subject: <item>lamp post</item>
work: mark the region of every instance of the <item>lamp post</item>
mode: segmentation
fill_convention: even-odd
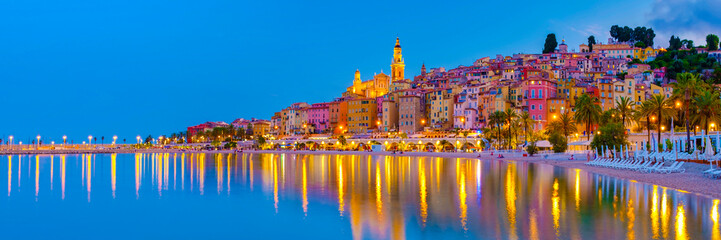
[[[89,135],[88,138],[88,146],[91,147],[93,146],[91,146],[92,144],[92,135]]]
[[[117,138],[117,136],[115,135],[113,136],[113,140],[112,144],[115,145]]]
[[[138,135],[136,138],[138,144],[140,144],[140,138],[142,138]]]
[[[65,134],[63,137],[63,146],[65,149],[66,145],[66,141],[67,137]]]
[[[41,137],[39,134],[36,138],[37,140],[36,150],[37,149],[39,150],[40,145],[40,141]]]
[[[13,141],[13,137],[11,134],[9,137],[9,141],[11,149],[12,149]]]

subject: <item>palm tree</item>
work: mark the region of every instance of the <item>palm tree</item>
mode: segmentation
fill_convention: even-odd
[[[621,96],[616,102],[616,113],[620,115],[622,120],[622,124],[625,129],[626,123],[626,118],[631,115],[633,111],[632,106],[634,104],[631,98]]]
[[[499,148],[500,149],[501,144],[500,146],[501,137],[500,132],[501,134],[501,128],[503,124],[504,120],[504,112],[498,110],[494,112],[489,116],[489,123],[496,128],[497,138],[496,137],[498,149]]]
[[[554,132],[559,132],[563,134],[566,138],[567,140],[569,135],[576,131],[577,127],[576,128],[576,123],[572,116],[567,112],[563,113],[563,115],[562,113],[558,119],[551,122],[548,126],[549,131]]]
[[[522,125],[522,128],[524,132],[524,140],[526,140],[529,138],[528,135],[529,126],[534,122],[533,120],[527,111],[523,111],[519,116],[520,125]]]
[[[509,136],[508,137],[508,149],[511,149],[512,139],[513,135],[512,132],[514,124],[513,125],[514,119],[518,117],[518,114],[513,109],[509,108],[507,109],[506,109],[504,113],[505,121],[507,123]]]
[[[701,93],[702,89],[706,88],[704,81],[700,81],[698,75],[690,73],[678,73],[676,77],[678,81],[670,84],[673,88],[673,92],[671,98],[676,101],[680,101],[683,100],[684,104],[682,105],[684,114],[686,132],[687,134],[687,144],[691,145],[690,144],[690,117],[689,113],[691,105],[691,100],[697,95]]]
[[[694,115],[694,122],[704,123],[704,129],[707,133],[708,131],[709,122],[719,122],[719,119],[721,119],[721,101],[719,98],[719,93],[705,90],[700,95],[696,96],[693,100],[697,110]]]
[[[664,119],[668,118],[673,115],[675,111],[673,107],[673,101],[667,98],[663,95],[655,95],[650,99],[648,100],[650,107],[656,115],[659,122],[657,126],[658,137],[657,135],[658,142],[656,143],[660,143],[661,139],[661,123]]]
[[[586,94],[582,94],[576,101],[574,119],[577,122],[582,122],[586,124],[586,128],[587,140],[590,140],[591,130],[591,126],[595,123],[597,123],[600,117],[602,111],[601,107],[596,104],[597,99],[591,97]]]
[[[641,122],[641,119],[645,119],[647,131],[647,142],[651,143],[650,142],[650,117],[653,113],[653,108],[652,110],[651,106],[648,101],[645,101],[638,107],[634,113],[634,118],[638,119],[637,120],[637,121]]]

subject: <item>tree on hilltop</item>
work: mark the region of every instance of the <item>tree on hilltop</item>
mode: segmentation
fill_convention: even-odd
[[[554,52],[558,44],[554,33],[549,33],[551,34],[548,34],[545,41],[544,46],[542,53],[550,53]]]
[[[706,41],[707,43],[706,45],[708,49],[708,51],[711,51],[718,50],[719,46],[719,37],[716,35],[712,34],[708,34],[706,37]]]
[[[589,52],[592,52],[593,50],[593,45],[597,44],[596,43],[596,41],[595,36],[592,35],[588,37],[588,42]]]

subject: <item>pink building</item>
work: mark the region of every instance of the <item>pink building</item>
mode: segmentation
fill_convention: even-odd
[[[523,110],[528,112],[532,119],[536,122],[532,127],[536,130],[542,130],[548,122],[547,109],[547,99],[556,97],[556,82],[544,78],[532,77],[525,80],[521,84],[523,91],[524,97]]]
[[[314,125],[316,133],[322,133],[326,132],[329,127],[330,120],[329,109],[329,103],[315,103],[310,106],[307,110],[308,123]]]

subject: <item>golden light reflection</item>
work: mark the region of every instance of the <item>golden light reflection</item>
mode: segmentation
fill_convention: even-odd
[[[679,203],[677,207],[676,220],[675,218],[676,228],[675,230],[676,234],[675,238],[677,239],[686,240],[684,239],[689,239],[688,233],[686,227],[686,222],[685,211],[684,207],[682,203]]]
[[[65,195],[65,187],[66,177],[65,179],[66,173],[66,157],[65,155],[61,155],[61,184],[62,198],[64,201]]]
[[[343,188],[344,183],[342,167],[342,162],[340,159],[336,159],[337,180],[338,192],[338,205],[339,203],[338,209],[340,216],[343,216],[345,207],[344,204],[344,186]]]
[[[91,189],[92,165],[92,156],[93,155],[89,154],[87,156],[87,185],[86,183],[87,187],[88,202],[90,202],[91,196]]]
[[[376,204],[376,208],[378,217],[380,220],[380,216],[382,216],[382,209],[383,205],[382,200],[382,187],[381,182],[380,167],[380,163],[376,161],[375,180],[375,186]]]
[[[117,154],[115,153],[114,152],[111,156],[111,179],[112,195],[114,199],[116,196],[116,160]]]
[[[185,179],[185,154],[184,152],[181,156],[181,190],[185,190],[184,189],[185,183],[184,185]]]
[[[538,223],[537,216],[535,210],[536,209],[531,209],[529,216],[530,220],[529,221],[529,228],[530,239],[536,240],[540,239],[539,236],[538,227]]]
[[[12,155],[8,155],[8,191],[8,196],[12,195],[11,194],[12,184]]]
[[[634,226],[635,216],[633,203],[633,199],[629,199],[628,201],[627,208],[627,216],[626,214],[627,220],[627,234],[626,239],[632,240],[635,239]]]
[[[273,184],[273,188],[274,202],[275,212],[278,213],[278,180],[277,167],[277,163],[274,158],[273,160],[272,158],[272,164]]]
[[[18,188],[22,187],[21,186],[22,165],[22,157],[20,154],[18,157]]]
[[[206,170],[205,169],[205,154],[200,154],[199,159],[197,162],[198,166],[197,167],[197,171],[198,171],[197,175],[199,178],[199,190],[201,195],[204,195],[204,186],[205,174]]]
[[[460,216],[459,216],[463,230],[466,231],[468,230],[467,223],[468,207],[466,201],[467,201],[466,184],[466,176],[465,171],[460,171],[460,176],[458,180],[459,188],[458,186],[459,192],[459,202]],[[457,172],[460,167],[458,165]]]
[[[39,155],[36,155],[35,162],[35,199],[37,202],[37,199],[39,191]]]
[[[712,239],[715,240],[721,240],[721,228],[719,225],[719,213],[718,211],[720,199],[714,199],[713,201],[713,205],[711,209],[711,213],[710,216],[712,220],[713,224],[712,229]]]
[[[135,156],[135,185],[136,199],[140,198],[139,197],[139,190],[141,183],[141,162],[142,154],[140,153],[136,153]]]
[[[651,214],[651,218],[652,238],[654,239],[658,239],[659,237],[659,205],[658,186],[654,184],[652,192],[652,197]]]
[[[517,197],[516,186],[516,165],[512,163],[508,163],[506,170],[505,196],[506,204],[506,209],[509,227],[509,239],[517,239],[518,237],[517,233],[516,212],[516,201]]]
[[[303,158],[302,163],[302,190],[303,198],[302,203],[304,215],[307,216],[308,208],[307,209],[308,204],[307,187],[307,173],[306,160],[307,159]]]
[[[668,207],[668,202],[667,189],[663,188],[662,192],[661,211],[661,223],[662,235],[664,239],[668,239],[669,231],[669,222],[671,217],[670,214],[670,210]]]
[[[424,227],[427,221],[428,211],[427,195],[426,178],[425,169],[423,164],[423,160],[418,162],[419,168],[419,186],[420,209],[421,217],[423,224]]]
[[[54,170],[54,155],[51,155],[50,164],[50,189],[52,192],[53,188]]]
[[[554,179],[553,187],[552,200],[552,207],[553,225],[556,236],[556,237],[560,237],[560,199],[558,191],[559,188],[558,179]]]
[[[216,169],[217,191],[218,195],[219,194],[222,192],[223,188],[223,177],[224,179],[223,170],[223,162],[221,158],[220,159],[220,154],[217,154],[216,157],[215,161]]]
[[[581,199],[580,194],[580,169],[575,169],[575,192],[574,190],[575,196],[575,203],[576,211],[579,212],[580,212],[580,203]]]

